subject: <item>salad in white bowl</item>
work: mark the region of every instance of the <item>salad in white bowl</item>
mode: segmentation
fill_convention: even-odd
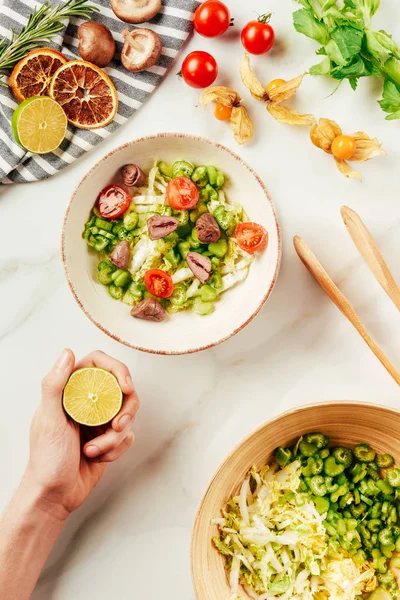
[[[281,254],[280,230],[274,207],[262,180],[241,158],[226,148],[203,138],[182,134],[166,133],[138,139],[117,148],[102,159],[85,175],[72,195],[65,216],[62,240],[62,254],[67,280],[74,297],[86,316],[104,332],[119,342],[140,350],[164,354],[190,353],[209,348],[227,339],[245,327],[261,309],[273,289],[279,270]]]
[[[178,160],[171,164],[157,160],[147,174],[136,164],[126,164],[121,169],[122,185],[109,184],[99,193],[83,233],[90,250],[98,255],[97,280],[107,288],[109,296],[131,307],[131,316],[161,323],[167,316],[185,310],[192,310],[196,315],[205,316],[214,311],[218,299],[228,290],[246,279],[255,253],[266,250],[268,242],[268,233],[263,226],[249,221],[242,205],[230,202],[225,190],[226,175],[213,165],[195,165],[185,160]]]

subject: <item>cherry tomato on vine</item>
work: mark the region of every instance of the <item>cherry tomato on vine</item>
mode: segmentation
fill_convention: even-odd
[[[229,121],[231,117],[232,111],[232,107],[226,106],[222,104],[216,102],[214,111],[214,115],[218,120],[223,121]]]
[[[265,228],[258,224],[253,222],[247,222],[243,223],[239,223],[236,227],[235,234],[239,247],[250,254],[254,253],[257,251],[262,250],[267,246],[268,240],[268,233]]]
[[[244,26],[241,33],[241,42],[248,53],[257,55],[266,53],[272,48],[275,37],[274,31],[269,22],[271,14],[261,16],[256,20],[251,21]]]
[[[98,210],[103,218],[113,219],[118,217],[124,213],[129,207],[131,202],[131,198],[127,191],[118,185],[111,184],[105,187],[100,193],[98,197]]]
[[[166,196],[168,202],[171,207],[176,210],[187,210],[193,208],[197,203],[199,199],[199,192],[195,183],[190,179],[184,176],[179,176],[172,179],[167,185]]]
[[[197,88],[204,88],[210,86],[215,80],[218,74],[218,66],[216,61],[213,56],[206,52],[202,51],[193,51],[184,60],[182,64],[181,74],[184,80],[189,86]]]
[[[218,0],[206,0],[195,11],[193,20],[195,30],[201,35],[207,37],[216,37],[222,35],[228,28],[231,22],[230,12],[227,6],[222,2]]]
[[[150,269],[145,273],[144,278],[144,284],[147,290],[154,296],[161,298],[167,298],[171,296],[174,290],[174,286],[170,275],[160,269]]]
[[[338,135],[333,141],[331,147],[332,152],[335,157],[344,160],[349,159],[355,154],[356,148],[356,143],[353,137],[346,135]]]

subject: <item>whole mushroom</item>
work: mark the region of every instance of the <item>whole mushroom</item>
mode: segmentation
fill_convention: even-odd
[[[125,22],[136,24],[145,22],[153,18],[161,9],[161,0],[111,0],[110,3],[112,9],[118,18]]]
[[[116,45],[111,32],[104,24],[97,22],[86,22],[78,27],[78,36],[79,42],[78,51],[82,59],[92,63],[100,67],[105,67],[111,62],[116,50]]]
[[[147,69],[155,64],[161,55],[162,51],[162,43],[160,38],[157,34],[150,30],[142,28],[138,28],[132,31],[124,29],[122,33],[125,40],[121,54],[121,62],[126,69],[132,72],[138,72]]]

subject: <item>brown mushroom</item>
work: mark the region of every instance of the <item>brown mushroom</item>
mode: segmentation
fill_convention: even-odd
[[[121,54],[121,62],[126,69],[132,72],[138,72],[146,69],[154,65],[158,60],[162,51],[162,43],[160,38],[157,34],[150,30],[142,28],[138,28],[131,31],[124,29],[122,33],[125,40]]]
[[[120,241],[115,247],[110,256],[111,262],[120,269],[126,270],[129,264],[130,256],[130,246],[129,242],[125,241]]]
[[[161,9],[161,0],[110,0],[111,8],[118,18],[125,22],[136,24],[148,21],[154,17]]]
[[[133,307],[130,313],[133,317],[151,321],[160,322],[164,320],[167,315],[166,311],[156,299],[147,297],[143,300]]]
[[[78,51],[82,59],[90,62],[100,67],[105,67],[111,62],[116,50],[116,45],[111,32],[104,24],[97,22],[86,22],[78,27],[78,36],[79,42]]]

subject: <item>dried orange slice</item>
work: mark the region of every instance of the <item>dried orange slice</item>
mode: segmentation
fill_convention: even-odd
[[[112,121],[118,108],[118,97],[116,89],[113,83],[103,70],[91,63],[81,60],[75,60],[61,66],[54,74],[49,90],[50,96],[62,106],[70,123],[81,129],[93,129],[103,127]]]
[[[67,63],[66,57],[61,53],[51,48],[40,48],[31,51],[15,65],[10,77],[9,84],[18,100],[22,102],[26,99],[31,97],[48,95],[49,86],[53,76],[59,67]]]

